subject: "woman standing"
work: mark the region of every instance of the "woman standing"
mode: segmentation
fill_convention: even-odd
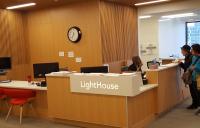
[[[191,87],[193,94],[190,95],[193,95],[193,103],[191,107],[189,108],[192,109],[197,109],[200,104],[200,100],[197,87],[197,78],[200,74],[200,46],[199,44],[196,44],[192,45],[192,53],[193,57],[192,60],[192,64],[189,69],[192,70],[192,82]]]
[[[179,65],[184,71],[185,73],[187,71],[190,66],[192,62],[192,60],[191,47],[188,45],[183,45],[185,46],[181,47],[181,52],[184,57],[185,57],[184,62],[180,61],[179,60]],[[193,92],[194,89],[193,88],[191,84],[189,84],[189,88],[192,99],[192,104],[191,105],[187,107],[187,109],[191,109],[195,108],[196,105],[194,105],[195,103],[195,96]]]
[[[180,61],[179,60],[179,65],[184,71],[185,73],[190,66],[192,62],[192,60],[191,47],[188,45],[183,45],[185,46],[181,47],[181,52],[184,57],[185,57],[184,62]]]

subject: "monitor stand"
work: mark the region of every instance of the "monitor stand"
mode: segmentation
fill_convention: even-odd
[[[41,87],[47,87],[46,81],[41,81]]]
[[[45,80],[41,81],[41,87],[47,87],[46,78],[45,76]]]

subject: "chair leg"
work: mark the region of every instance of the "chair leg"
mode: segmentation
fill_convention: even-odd
[[[8,112],[6,118],[6,122],[8,120],[8,116],[9,117],[13,107],[13,105],[11,105]]]
[[[36,115],[36,112],[34,108],[32,103],[30,101],[29,105],[31,109],[33,114]]]
[[[20,124],[22,124],[23,111],[23,106],[24,105],[20,106]]]
[[[1,113],[3,113],[3,111],[5,108],[4,102],[6,105],[6,109],[7,109],[11,108],[9,106],[9,104],[6,99],[7,98],[0,100],[0,105]]]
[[[1,100],[0,102],[0,114],[2,114],[3,109],[3,105]]]
[[[9,108],[9,104],[7,100],[5,98],[6,107]]]
[[[3,105],[2,100],[0,100],[0,108],[2,112]]]

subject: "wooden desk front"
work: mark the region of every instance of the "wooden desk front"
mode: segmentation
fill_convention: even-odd
[[[70,77],[57,77],[47,76],[48,90],[48,104],[50,117],[54,118],[67,120],[76,121],[75,125],[89,127],[89,128],[96,127],[102,128],[105,127],[109,127],[132,128],[136,128],[134,127],[140,128],[144,126],[148,123],[155,118],[155,112],[156,108],[155,104],[155,94],[156,88],[144,89],[141,94],[134,97],[117,96],[103,95],[85,94],[73,93],[70,92]]]
[[[151,70],[147,71],[147,76],[149,83],[154,84],[158,84],[158,88],[156,92],[157,98],[157,114],[160,114],[169,110],[175,106],[180,103],[187,98],[188,98],[190,93],[189,92],[188,88],[186,88],[181,78],[183,72],[178,65],[174,64],[170,64],[169,67],[163,67],[160,69],[155,70]]]

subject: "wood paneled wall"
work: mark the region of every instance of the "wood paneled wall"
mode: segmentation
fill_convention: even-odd
[[[102,1],[100,1],[100,22],[102,46],[102,49],[103,63],[105,63],[123,60],[127,60],[131,59],[134,55],[138,55],[138,51],[137,32],[137,12],[136,8],[119,4]]]
[[[12,59],[12,70],[10,70],[8,75],[9,77],[9,79],[15,79],[19,80],[22,79],[26,79],[26,77],[29,73],[28,67],[29,63],[28,44],[25,42],[23,17],[21,13],[3,10],[0,10],[0,56],[3,57],[11,57]]]
[[[32,64],[44,62],[54,62],[56,61],[60,63],[60,67],[67,67],[71,70],[79,71],[80,67],[87,66],[98,66],[105,63],[130,59],[134,55],[138,53],[137,38],[137,26],[136,9],[128,6],[97,0],[87,0],[73,3],[61,6],[31,11],[27,12],[23,12],[0,10],[0,56],[12,56],[13,69],[9,72],[11,79],[25,79],[27,75],[32,74],[33,72]],[[77,44],[74,44],[69,41],[67,37],[67,31],[72,26],[79,26],[83,34],[81,41]],[[76,63],[74,58],[68,58],[66,53],[65,57],[59,57],[59,51],[69,52],[70,51],[74,51],[75,57],[82,57],[82,63]]]
[[[99,11],[99,4],[97,0],[87,1],[76,3],[74,3],[62,6],[51,8],[34,11],[28,12],[26,16],[27,18],[28,40],[30,46],[31,64],[36,63],[43,62],[47,62],[58,61],[61,67],[67,67],[71,70],[75,70],[79,71],[80,67],[85,66],[93,66],[102,65],[102,51],[100,39]],[[83,35],[81,40],[78,44],[74,44],[69,41],[67,37],[67,30],[72,26],[76,26],[80,27]],[[76,63],[74,58],[68,58],[66,53],[64,58],[58,56],[59,51],[63,51],[67,52],[70,51],[74,51],[76,57],[82,57],[82,63]]]

